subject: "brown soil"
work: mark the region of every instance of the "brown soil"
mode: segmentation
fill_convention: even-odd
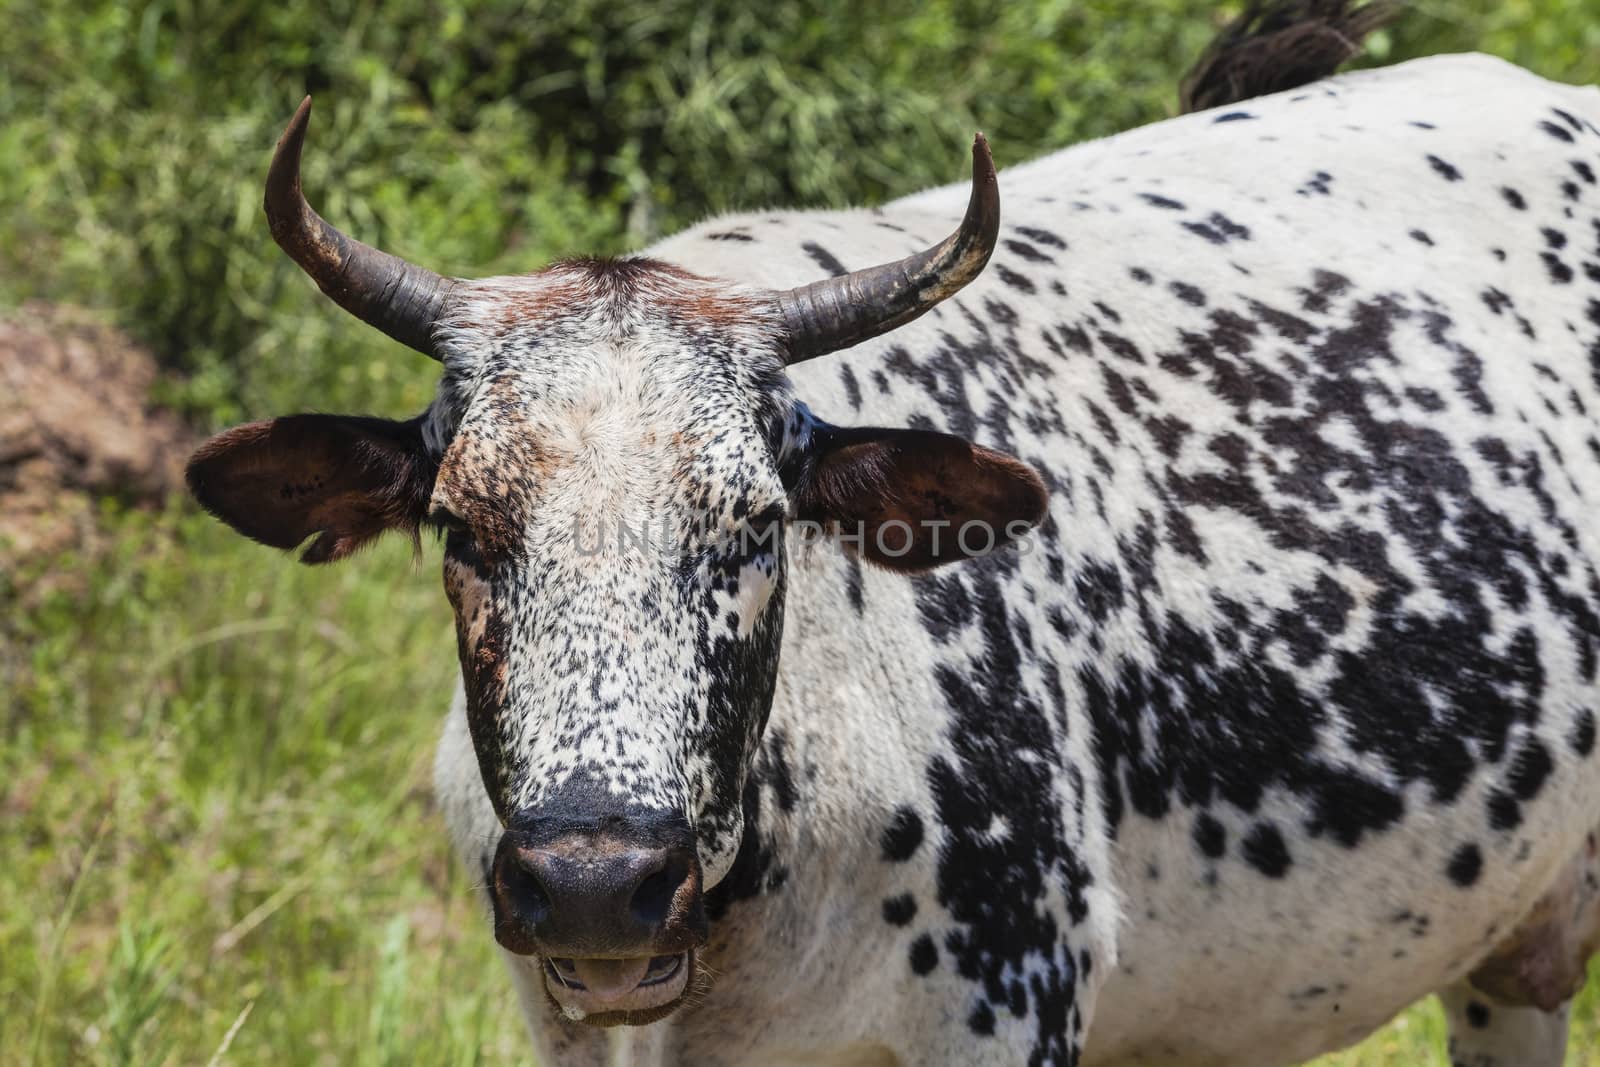
[[[85,312],[30,303],[0,317],[0,575],[27,561],[37,562],[93,541],[93,500],[109,496],[130,504],[153,504],[182,487],[182,466],[195,439],[178,418],[153,408],[149,394],[159,375],[152,355],[115,329],[97,323]]]

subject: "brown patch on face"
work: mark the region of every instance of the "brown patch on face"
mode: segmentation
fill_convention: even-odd
[[[589,296],[580,280],[557,277],[541,285],[524,289],[512,289],[496,292],[492,300],[483,302],[482,321],[471,324],[480,329],[485,327],[506,331],[534,328],[560,319],[583,307]]]
[[[448,600],[454,609],[461,638],[474,649],[484,636],[491,607],[492,586],[488,580],[469,564],[447,555],[443,561],[444,582]]]
[[[737,292],[728,282],[699,275],[672,264],[644,257],[622,258],[579,258],[560,261],[526,278],[522,285],[502,283],[469,291],[453,323],[456,328],[501,334],[550,328],[562,320],[592,315],[597,306],[634,310],[643,307],[671,324],[692,330],[701,327],[721,329],[777,320],[780,311],[771,297]]]
[[[499,725],[506,694],[509,624],[494,606],[492,582],[469,564],[446,557],[444,571],[446,591],[456,615],[459,660],[461,664],[468,724],[485,788],[502,823],[508,818]]]
[[[441,461],[433,492],[434,499],[458,515],[471,530],[485,559],[501,561],[516,553],[532,513],[534,480],[547,476],[557,460],[521,425],[520,415],[510,419],[496,407],[492,434],[470,429],[458,433]]]
[[[659,296],[658,303],[671,316],[682,321],[724,329],[757,321],[772,314],[772,305],[767,301],[743,295],[720,291],[709,285],[702,285],[687,289],[677,289]]]

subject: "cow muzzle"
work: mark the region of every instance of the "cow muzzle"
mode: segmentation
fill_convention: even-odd
[[[547,995],[566,1018],[596,1025],[644,1024],[666,1016],[679,1005],[694,979],[696,948],[705,941],[706,926],[699,865],[688,829],[654,825],[634,826],[614,822],[604,828],[556,833],[510,829],[502,837],[492,866],[491,883],[496,939],[507,951],[540,959]]]

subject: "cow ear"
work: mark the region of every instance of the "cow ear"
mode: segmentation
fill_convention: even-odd
[[[947,434],[924,430],[820,427],[814,433],[810,468],[795,497],[795,518],[820,523],[870,561],[897,571],[914,572],[985,554],[1020,537],[1045,518],[1048,493],[1038,474],[1016,459]]]
[[[203,508],[244,535],[275,548],[290,550],[315,535],[300,557],[304,563],[330,562],[346,557],[390,528],[415,532],[426,515],[434,474],[422,442],[420,419],[402,422],[373,418],[318,415],[294,415],[237,427],[208,440],[192,457],[185,472],[189,489]]]

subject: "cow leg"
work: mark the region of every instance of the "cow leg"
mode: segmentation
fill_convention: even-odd
[[[1569,1005],[1584,984],[1588,961],[1600,944],[1600,832],[1590,831],[1582,847],[1518,924],[1465,979],[1440,993],[1449,1019],[1452,1067],[1560,1067],[1565,1054]]]
[[[1512,1007],[1493,1001],[1463,980],[1439,993],[1447,1016],[1449,1031],[1449,1061],[1452,1067],[1562,1067],[1567,1046],[1570,1000],[1549,1013],[1534,1007]]]

